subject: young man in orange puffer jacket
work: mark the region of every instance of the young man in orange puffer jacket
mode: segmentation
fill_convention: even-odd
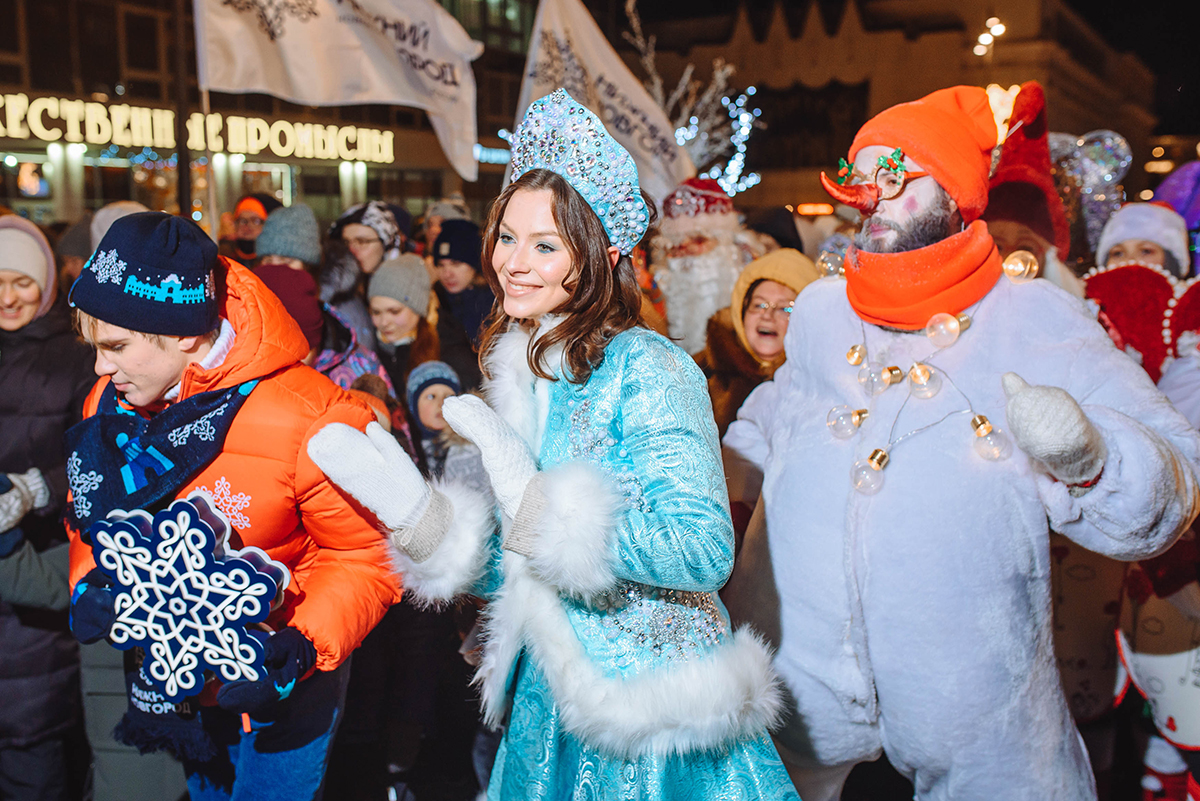
[[[114,598],[86,540],[89,527],[115,509],[156,511],[198,489],[208,493],[233,526],[232,546],[256,546],[292,572],[282,602],[266,620],[266,679],[213,686],[179,704],[145,704],[148,687],[135,659],[126,659],[131,707],[116,735],[133,745],[173,750],[184,760],[192,799],[319,799],[328,751],[344,699],[350,654],[402,593],[381,535],[307,457],[308,438],[333,421],[362,429],[375,418],[365,405],[301,362],[309,350],[305,338],[281,304],[248,269],[217,256],[216,246],[192,222],[156,212],[125,217],[112,227],[70,292],[80,331],[96,349],[96,372],[102,377],[85,404],[85,420],[68,433],[68,472],[73,494],[67,517],[71,540],[72,627],[83,642],[110,635]]]

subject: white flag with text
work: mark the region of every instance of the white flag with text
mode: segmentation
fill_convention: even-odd
[[[636,163],[641,185],[659,204],[684,180],[695,175],[695,168],[685,150],[677,144],[672,126],[665,113],[608,42],[581,0],[541,0],[535,20],[516,117],[518,126],[529,104],[560,87],[565,88],[574,99],[598,115],[614,138],[631,153]]]
[[[471,39],[460,23],[434,0],[195,0],[198,76],[201,88],[233,93],[262,92],[302,105],[315,106],[373,103],[401,105],[425,110],[449,162],[465,180],[476,181],[478,168],[473,151],[477,142],[475,82],[470,63],[482,53],[483,45]]]

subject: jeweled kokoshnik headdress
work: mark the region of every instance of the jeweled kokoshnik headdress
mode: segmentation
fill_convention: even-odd
[[[585,200],[600,219],[612,244],[623,254],[629,254],[646,233],[649,219],[648,209],[641,195],[636,165],[630,154],[613,139],[597,116],[571,98],[565,89],[560,88],[531,104],[513,139],[512,154],[512,181],[532,169],[547,169],[563,177]]]

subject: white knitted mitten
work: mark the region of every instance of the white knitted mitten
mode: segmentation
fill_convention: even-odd
[[[443,415],[453,430],[476,445],[480,450],[484,467],[490,478],[494,493],[504,512],[510,519],[515,519],[530,479],[538,472],[535,460],[529,447],[515,430],[478,397],[467,395],[445,399]]]
[[[310,439],[307,449],[309,456],[333,483],[348,493],[369,510],[392,532],[413,526],[420,520],[430,502],[431,490],[410,457],[395,439],[376,422],[370,422],[363,433],[344,423],[330,423]]]
[[[21,474],[7,474],[7,478],[12,482],[12,487],[6,492],[0,496],[0,532],[4,532],[16,526],[26,514],[34,508],[33,498],[23,482],[19,482]]]
[[[1015,373],[1009,372],[1002,376],[1002,385],[1007,398],[1006,417],[1017,446],[1032,458],[1042,463],[1054,478],[1067,485],[1088,484],[1096,479],[1104,467],[1107,451],[1103,438],[1073,397],[1062,389],[1048,386],[1031,386]],[[1072,487],[1072,494],[1082,494],[1088,487]]]
[[[32,500],[32,510],[41,510],[50,504],[51,498],[49,487],[46,483],[42,474],[38,468],[32,468],[20,474],[8,474],[8,477],[16,487],[22,487]]]

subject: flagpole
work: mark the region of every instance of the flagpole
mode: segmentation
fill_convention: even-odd
[[[187,144],[186,116],[188,112],[188,92],[186,68],[186,49],[183,44],[185,33],[185,0],[175,0],[175,35],[176,57],[175,61],[176,139],[176,164],[177,198],[180,215],[190,218],[192,211],[192,198],[190,166],[190,155]]]
[[[200,88],[200,94],[201,108],[203,117],[202,128],[204,132],[205,152],[207,164],[207,195],[210,223],[210,234],[214,240],[219,242],[219,213],[216,200],[215,169],[211,147],[209,140],[207,122],[210,112],[210,103],[209,92],[207,88]]]
[[[202,115],[200,130],[203,137],[207,171],[206,191],[210,225],[210,237],[219,243],[220,215],[217,205],[215,168],[209,134],[208,119],[211,112],[209,92],[209,78],[207,70],[204,29],[205,23],[205,11],[201,6],[203,0],[194,0],[193,7],[194,28],[196,39],[195,49],[197,65],[196,71]]]

